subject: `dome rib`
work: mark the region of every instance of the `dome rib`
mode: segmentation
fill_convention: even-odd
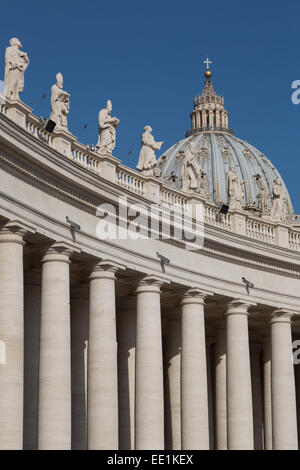
[[[287,198],[288,211],[291,216],[294,213],[292,203],[286,186],[279,173],[270,160],[261,152],[247,142],[237,138],[226,132],[214,131],[207,131],[194,134],[182,140],[171,147],[163,153],[164,158],[160,157],[159,162],[163,179],[167,181],[172,186],[178,189],[182,188],[182,181],[181,170],[183,162],[183,156],[187,148],[190,141],[194,141],[199,165],[202,164],[202,169],[207,173],[207,190],[209,194],[209,200],[216,203],[228,203],[226,183],[227,185],[227,174],[230,164],[236,165],[239,177],[250,182],[245,185],[245,205],[249,208],[254,206],[259,207],[259,201],[258,196],[259,190],[255,179],[255,175],[259,175],[264,186],[269,203],[272,201],[272,187],[275,179],[280,178],[283,183],[286,192]],[[201,160],[199,156],[205,148],[208,155]],[[175,181],[171,181],[171,176],[176,176]],[[179,152],[181,152],[181,157],[177,158]]]

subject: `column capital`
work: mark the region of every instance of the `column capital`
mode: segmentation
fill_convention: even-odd
[[[7,242],[11,242],[18,243],[24,245],[23,237],[29,232],[32,233],[36,233],[34,228],[18,220],[13,220],[15,221],[10,221],[6,223],[0,227],[0,243]]]
[[[122,265],[114,261],[108,260],[102,260],[94,267],[89,277],[89,280],[100,279],[110,279],[114,280],[115,279],[115,275],[118,271],[127,269]]]
[[[181,305],[192,304],[198,304],[203,305],[205,301],[206,297],[211,296],[214,294],[209,292],[198,288],[192,288],[188,290],[187,290],[183,296],[183,298],[181,302]]]
[[[61,242],[59,241],[54,243],[49,247],[47,247],[46,252],[43,257],[41,261],[42,263],[51,262],[64,262],[70,264],[71,262],[69,258],[74,251],[79,252],[80,250],[65,242]]]
[[[168,284],[171,282],[170,281],[164,278],[154,275],[147,275],[141,280],[140,281],[136,290],[136,294],[137,293],[147,292],[160,293],[160,289],[163,284]]]
[[[249,316],[249,308],[256,305],[255,303],[246,301],[242,299],[235,299],[230,301],[227,305],[227,309],[224,314],[225,316],[234,315],[232,314],[245,315]]]
[[[277,309],[272,312],[271,315],[270,322],[271,324],[276,323],[292,323],[292,319],[296,314],[296,312],[290,311],[287,309],[286,309],[280,308],[282,309]]]

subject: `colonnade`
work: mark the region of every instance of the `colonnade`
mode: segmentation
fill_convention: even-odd
[[[77,354],[72,345],[73,339],[80,336],[80,309],[84,308],[78,299],[70,304],[70,266],[73,250],[68,244],[57,242],[48,247],[42,257],[39,343],[31,354],[33,362],[24,365],[24,281],[23,248],[26,229],[21,225],[10,223],[0,230],[0,339],[5,346],[5,360],[0,365],[0,449],[23,449],[24,422],[29,427],[35,413],[37,422],[37,448],[42,449],[69,449],[85,439],[87,449],[117,449],[126,446],[136,449],[164,449],[166,444],[164,359],[162,333],[161,290],[168,287],[168,281],[155,275],[140,275],[129,311],[124,308],[117,326],[116,311],[116,280],[125,267],[111,260],[98,261],[90,272],[88,299],[88,352],[83,369],[87,372],[81,379],[86,392],[83,406],[86,410],[86,421],[76,414],[76,424],[81,423],[82,429],[74,428],[74,404],[72,400],[76,400],[76,371],[71,365]],[[263,377],[261,382],[259,360],[250,354],[248,319],[252,304],[240,299],[229,299],[224,304],[223,322],[216,324],[214,336],[215,367],[213,389],[211,385],[211,364],[207,360],[207,336],[205,330],[205,301],[214,293],[194,288],[187,288],[182,291],[180,306],[180,334],[177,322],[170,322],[167,332],[169,407],[172,447],[180,449],[210,449],[213,440],[216,449],[251,449],[260,444],[255,444],[255,424],[263,418],[264,423],[262,440],[266,449],[294,449],[298,448],[296,399],[291,328],[294,312],[274,308],[270,315],[269,332],[266,336],[263,355]],[[38,366],[37,404],[31,413],[24,412],[24,377],[32,377],[31,368]],[[256,410],[255,395],[261,400],[260,417],[255,419]],[[31,335],[27,327],[26,336]],[[36,350],[40,356],[36,361]],[[130,342],[129,357],[127,346]]]
[[[219,110],[214,104],[213,109],[207,110],[206,106],[203,106],[203,109],[199,108],[194,109],[192,113],[191,112],[191,117],[192,131],[203,128],[205,129],[210,128],[210,129],[219,128],[228,129],[228,113],[223,109],[222,105]]]

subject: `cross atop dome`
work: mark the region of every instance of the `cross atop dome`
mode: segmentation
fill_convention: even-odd
[[[206,70],[204,74],[205,76],[208,80],[212,77],[212,73],[210,69],[210,64],[212,64],[212,61],[207,58],[203,63],[206,65]]]
[[[212,60],[211,62],[208,58],[204,61],[204,65],[205,63],[206,65],[207,70],[210,69],[210,64],[212,64]]]

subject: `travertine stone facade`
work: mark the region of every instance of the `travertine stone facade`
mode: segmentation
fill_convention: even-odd
[[[223,449],[296,449],[298,444],[300,380],[298,366],[291,361],[293,341],[300,336],[300,232],[292,217],[293,211],[288,196],[284,201],[287,217],[274,220],[257,205],[251,208],[241,204],[224,215],[216,199],[205,197],[203,192],[187,193],[156,176],[141,174],[125,166],[109,152],[101,153],[86,147],[64,128],[50,134],[25,103],[6,97],[0,107],[0,449]],[[99,208],[103,203],[111,217],[121,196],[126,196],[128,204],[142,204],[149,211],[152,204],[165,215],[175,210],[172,229],[182,213],[194,223],[197,204],[203,204],[204,224],[204,243],[195,250],[186,249],[185,241],[173,234],[155,239],[103,238],[99,231]],[[197,157],[201,163],[211,154],[208,142],[219,143],[223,151],[214,153],[218,168],[231,157],[225,139],[233,145],[239,158],[253,158],[247,153],[242,155],[230,133],[222,99],[214,96],[210,81],[193,114],[193,135],[202,149]],[[217,180],[215,189],[204,179],[206,191],[218,192],[222,203],[222,189]],[[202,115],[202,106],[207,107],[209,100],[215,104],[212,113]],[[251,205],[253,186],[246,190],[246,202]],[[217,136],[214,129],[202,129],[208,125],[224,129]],[[166,235],[162,225],[157,228],[160,235]],[[263,168],[269,167],[261,156]]]

